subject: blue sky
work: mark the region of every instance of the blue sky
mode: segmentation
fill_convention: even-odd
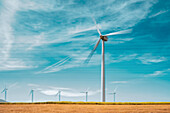
[[[35,89],[35,101],[57,101],[58,97],[53,96],[61,89],[61,100],[66,101],[85,101],[85,95],[78,92],[84,91],[88,89],[89,93],[89,101],[100,101],[100,79],[101,43],[87,66],[83,63],[95,45],[99,37],[93,21],[91,17],[95,18],[102,33],[105,34],[122,30],[133,29],[130,33],[126,34],[111,36],[105,44],[106,70],[106,101],[113,101],[113,96],[108,94],[117,88],[116,101],[170,101],[169,91],[170,83],[170,28],[170,15],[169,10],[170,2],[166,0],[92,0],[28,0],[0,0],[0,85],[0,90],[4,90],[5,84],[8,89],[8,93],[7,100],[12,102],[17,101],[22,101],[27,102],[31,101],[31,97],[28,95],[31,89]],[[4,94],[0,93],[0,98],[4,99]]]

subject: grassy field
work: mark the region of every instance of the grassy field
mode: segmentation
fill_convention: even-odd
[[[99,102],[59,102],[43,102],[39,103],[1,103],[0,106],[0,113],[170,113],[170,102],[127,102],[123,103],[117,102],[119,103],[107,102],[105,103]]]
[[[0,107],[0,113],[170,113],[170,105],[98,105],[90,104],[92,105],[84,104],[85,105],[77,104],[1,104]]]
[[[100,105],[170,105],[170,102],[74,102],[66,101],[62,101],[60,102],[37,102],[31,103],[27,102],[29,103],[21,102],[9,102],[3,103],[5,102],[0,103],[1,104],[85,104]]]

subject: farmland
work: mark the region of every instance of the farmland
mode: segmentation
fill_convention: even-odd
[[[99,106],[99,103],[87,103],[89,104],[81,103],[62,103],[58,104],[52,103],[33,103],[35,104],[27,103],[9,103],[5,104],[0,104],[0,113],[76,113],[74,112],[81,113],[121,113],[134,113],[138,112],[143,113],[169,113],[170,111],[170,103],[143,103],[143,106],[142,103],[121,103],[123,104],[117,103],[117,105],[114,105],[110,103],[105,103],[107,104],[102,103],[101,102]]]

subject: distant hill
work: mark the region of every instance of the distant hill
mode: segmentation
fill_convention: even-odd
[[[0,99],[0,102],[7,102],[4,100]]]

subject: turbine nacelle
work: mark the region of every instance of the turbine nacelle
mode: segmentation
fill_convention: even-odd
[[[100,38],[104,41],[108,41],[108,37],[106,36],[102,36],[101,34]]]

